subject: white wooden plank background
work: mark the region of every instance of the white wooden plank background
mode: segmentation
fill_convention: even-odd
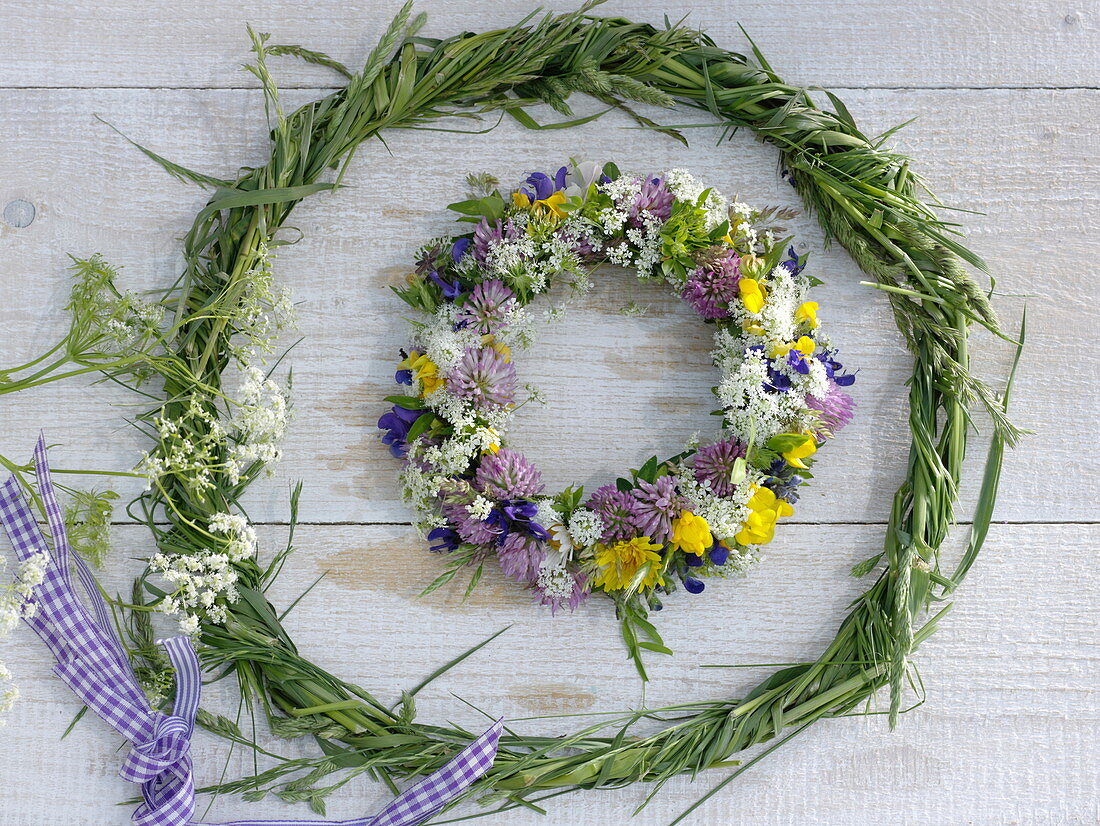
[[[720,43],[740,48],[739,19],[790,81],[836,87],[869,132],[921,115],[898,139],[946,201],[985,210],[967,219],[972,243],[997,272],[1001,313],[1012,324],[1027,298],[1031,329],[1014,408],[1018,422],[1036,431],[1007,461],[997,524],[955,612],[918,657],[930,698],[891,735],[879,717],[824,722],[747,773],[696,814],[695,823],[1097,823],[1098,778],[1098,484],[1093,457],[1097,421],[1094,263],[1100,255],[1098,4],[821,1],[711,5],[691,17]],[[280,256],[278,271],[301,300],[303,344],[294,353],[297,418],[279,476],[257,489],[251,509],[274,548],[285,530],[287,483],[304,478],[302,551],[278,588],[284,602],[324,570],[331,574],[292,617],[294,638],[320,662],[388,697],[499,626],[516,624],[493,648],[432,689],[421,705],[425,720],[455,716],[457,695],[510,717],[622,708],[641,700],[608,613],[598,602],[553,621],[495,576],[464,606],[453,592],[413,598],[438,569],[406,527],[409,515],[394,495],[394,465],[372,430],[405,327],[386,287],[400,277],[417,242],[447,228],[442,205],[460,196],[464,171],[487,169],[505,180],[573,154],[645,169],[682,165],[754,203],[794,203],[791,189],[775,179],[773,154],[744,135],[723,148],[698,129],[688,150],[609,118],[580,129],[538,134],[506,125],[483,137],[404,131],[360,152],[344,192],[312,199],[294,215],[306,238]],[[65,255],[101,251],[138,287],[168,283],[179,267],[177,242],[204,196],[167,178],[92,117],[97,113],[158,152],[219,174],[265,157],[259,95],[238,65],[247,58],[244,23],[354,62],[376,38],[397,4],[179,2],[115,0],[96,5],[8,0],[0,10],[0,208],[22,199],[37,209],[30,226],[0,220],[0,365],[30,357],[64,329]],[[844,572],[878,545],[890,495],[904,468],[906,358],[882,300],[857,285],[860,273],[841,250],[821,251],[821,233],[804,217],[794,224],[824,286],[821,301],[834,336],[860,371],[860,418],[821,462],[819,482],[749,578],[712,587],[699,599],[675,598],[659,619],[678,656],[655,664],[650,703],[737,694],[760,672],[698,669],[699,664],[781,661],[812,656],[827,642],[857,586]],[[520,369],[551,396],[547,407],[526,409],[515,438],[557,484],[600,481],[706,426],[706,338],[676,303],[612,277],[545,335]],[[43,650],[23,631],[0,648],[21,679],[25,698],[0,735],[0,826],[127,822],[114,739],[99,723],[82,724],[63,744],[57,741],[76,705],[49,673]],[[58,464],[128,468],[142,446],[125,427],[118,393],[69,385],[0,402],[0,452],[24,454],[42,425],[59,442]],[[546,817],[512,813],[490,823],[625,823],[644,789],[563,798]],[[528,11],[525,3],[444,1],[428,7],[432,35],[509,23]],[[142,529],[121,524],[107,582],[122,588],[149,548]],[[666,823],[715,781],[672,783],[634,823]],[[290,62],[278,66],[293,103],[319,95],[331,78]],[[689,5],[622,0],[603,10],[640,19],[679,18]],[[347,817],[380,804],[384,791],[359,783],[332,803],[332,814]],[[202,782],[214,781],[228,755],[222,741],[200,735],[195,746]],[[218,799],[208,817],[293,814],[286,806]],[[980,366],[999,376],[1010,354],[981,337]],[[608,420],[592,422],[586,413],[610,394],[623,404]],[[631,298],[651,307],[648,318],[627,320],[615,311]],[[231,712],[232,694],[215,687],[209,703]],[[580,636],[592,645],[591,662],[573,661]],[[967,495],[973,495],[981,451],[976,443]],[[249,769],[239,753],[230,757],[230,774]]]

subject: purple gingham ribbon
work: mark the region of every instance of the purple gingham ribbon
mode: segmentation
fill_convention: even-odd
[[[181,636],[162,641],[176,672],[177,691],[172,715],[151,709],[123,649],[99,587],[84,561],[70,550],[61,511],[51,482],[44,438],[40,437],[34,455],[39,494],[44,504],[53,545],[44,580],[31,599],[35,608],[24,619],[52,651],[57,663],[53,670],[85,704],[132,744],[119,773],[126,780],[141,785],[143,801],[131,817],[135,826],[205,826],[193,819],[195,804],[190,743],[201,690],[201,669],[189,637]],[[428,820],[491,768],[503,724],[500,720],[440,769],[403,792],[376,815],[344,821],[252,820],[234,821],[223,826],[414,826]],[[19,481],[14,475],[0,487],[0,518],[20,561],[50,549]],[[91,611],[76,597],[70,568],[74,568],[89,597]]]

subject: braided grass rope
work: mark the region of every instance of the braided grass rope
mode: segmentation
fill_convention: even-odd
[[[955,239],[954,225],[939,219],[907,160],[862,133],[840,100],[825,91],[833,111],[818,108],[803,89],[783,83],[755,48],[751,57],[720,49],[701,32],[586,16],[591,3],[575,13],[527,20],[513,28],[436,40],[416,35],[425,20],[402,9],[360,71],[298,46],[273,46],[253,33],[254,73],[261,80],[272,124],[270,161],[229,181],[189,171],[143,149],[173,175],[215,190],[185,239],[186,270],[170,295],[177,322],[167,349],[162,414],[171,417],[197,390],[216,400],[236,332],[226,314],[209,311],[238,302],[243,278],[257,266],[296,203],[313,193],[336,188],[359,144],[390,128],[423,127],[440,118],[504,110],[526,126],[538,127],[525,108],[543,102],[574,119],[566,98],[578,91],[626,112],[645,126],[679,137],[629,108],[635,102],[702,109],[728,132],[744,126],[775,147],[804,202],[888,298],[914,360],[909,399],[912,438],[906,479],[895,495],[882,553],[856,567],[858,576],[878,571],[874,583],[854,602],[831,644],[815,662],[778,670],[744,697],[617,716],[564,738],[505,734],[494,768],[475,788],[500,811],[577,788],[615,787],[646,780],[660,784],[676,775],[736,764],[736,753],[770,740],[769,751],[820,718],[847,714],[889,685],[891,725],[899,714],[911,651],[930,635],[951,604],[944,601],[964,578],[982,545],[992,513],[1003,450],[1018,438],[1000,398],[969,372],[968,329],[977,323],[1003,338],[986,296],[966,272],[965,264],[984,270],[984,263]],[[219,787],[254,798],[270,793],[322,809],[324,796],[360,772],[392,781],[433,771],[474,735],[462,729],[415,723],[412,693],[393,711],[362,689],[323,672],[298,653],[262,592],[286,560],[281,554],[265,569],[252,560],[238,563],[242,599],[229,606],[228,620],[201,628],[206,667],[234,672],[246,701],[260,701],[277,733],[316,736],[324,755],[281,763],[267,772]],[[214,495],[201,498],[173,481],[156,487],[136,503],[164,552],[201,547],[210,516],[236,503],[261,467],[255,466],[238,481],[221,480]],[[952,574],[941,573],[937,553],[952,523],[974,403],[984,406],[993,422],[993,439],[968,549]],[[346,78],[345,87],[286,115],[265,58],[286,53],[331,68]],[[231,739],[246,741],[228,720],[207,717],[207,726]],[[633,724],[660,716],[662,729],[634,737]],[[143,641],[145,614],[137,611],[136,641]],[[325,785],[331,773],[345,770],[344,776]],[[134,589],[140,602],[144,576]]]

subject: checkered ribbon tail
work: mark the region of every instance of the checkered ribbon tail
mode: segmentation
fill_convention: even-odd
[[[151,709],[128,661],[98,584],[82,559],[73,553],[68,542],[63,516],[51,481],[44,438],[40,436],[34,456],[39,496],[44,506],[53,549],[35,517],[19,479],[13,475],[0,488],[0,519],[20,562],[42,552],[50,555],[44,580],[32,596],[33,609],[26,612],[25,621],[53,653],[56,663],[54,670],[84,704],[130,742],[131,746],[119,774],[125,779],[141,786],[143,801],[131,817],[135,826],[212,826],[192,820],[196,808],[190,746],[201,689],[201,669],[190,639],[182,636],[162,641],[176,672],[177,691],[172,715]],[[345,821],[239,820],[223,826],[416,826],[438,813],[492,767],[503,725],[499,720],[443,767],[400,794],[376,815]],[[72,574],[73,569],[87,595],[87,604],[77,596]]]

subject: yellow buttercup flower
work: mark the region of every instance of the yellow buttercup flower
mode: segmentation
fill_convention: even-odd
[[[793,515],[794,510],[790,503],[778,498],[771,489],[761,486],[753,486],[754,492],[747,504],[751,512],[742,529],[735,537],[736,541],[743,545],[760,545],[769,543],[774,535],[777,519]]]
[[[816,329],[819,325],[817,314],[820,305],[814,301],[807,301],[800,305],[795,314],[795,320],[799,322],[804,322],[808,324],[811,329]]]
[[[593,585],[606,591],[624,590],[633,587],[640,591],[651,589],[664,583],[661,558],[659,552],[663,546],[654,542],[647,535],[606,545],[597,543],[595,561],[599,568],[593,580]],[[634,585],[641,571],[641,579]]]
[[[673,547],[693,555],[701,556],[715,543],[707,521],[693,512],[685,510],[672,524],[672,535],[670,541]]]
[[[408,352],[408,357],[398,364],[398,370],[408,370],[412,372],[414,378],[421,383],[421,396],[426,396],[438,389],[444,384],[444,379],[439,373],[438,367],[431,359],[415,350]]]
[[[760,312],[763,306],[767,293],[766,289],[755,279],[751,278],[742,278],[739,282],[740,295],[745,306],[748,311],[755,314]]]
[[[817,448],[816,437],[812,434],[802,434],[803,441],[798,445],[782,453],[785,460],[792,466],[803,469],[807,467],[801,460],[812,456],[816,453]]]

